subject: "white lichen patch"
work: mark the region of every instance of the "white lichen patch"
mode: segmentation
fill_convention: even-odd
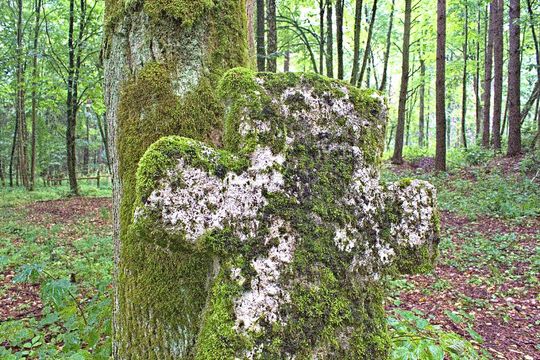
[[[268,235],[265,239],[265,243],[278,240],[278,245],[272,247],[266,256],[262,257],[258,257],[250,263],[255,270],[257,275],[252,278],[250,290],[246,292],[236,301],[235,306],[236,323],[235,327],[237,331],[242,332],[252,331],[257,332],[261,331],[260,321],[264,320],[267,323],[272,324],[279,320],[285,321],[279,318],[279,307],[290,299],[287,291],[280,283],[280,277],[283,270],[292,260],[294,253],[296,238],[291,231],[290,226],[280,219],[273,219]],[[285,229],[285,234],[281,231]]]
[[[354,134],[360,134],[362,129],[369,126],[369,121],[361,117],[354,107],[349,95],[349,90],[344,87],[340,89],[343,93],[343,96],[337,97],[331,93],[317,94],[313,87],[305,85],[300,85],[285,90],[281,96],[280,102],[281,112],[284,117],[292,116],[298,119],[310,119],[310,127],[306,129],[315,137],[318,137],[325,134],[332,134],[339,137],[347,132]],[[290,106],[286,104],[291,100],[294,101],[300,100],[306,105],[300,109],[291,110]],[[334,119],[344,119],[344,124],[339,125]],[[327,99],[331,99],[330,103]]]
[[[256,217],[260,208],[267,204],[262,191],[273,192],[280,191],[284,184],[283,177],[276,167],[283,163],[284,159],[281,155],[274,156],[269,148],[259,148],[251,155],[251,167],[240,175],[230,173],[223,179],[210,174],[207,170],[190,166],[183,158],[179,159],[176,167],[169,171],[168,175],[161,181],[159,189],[152,192],[143,208],[161,211],[161,218],[165,227],[180,230],[185,234],[186,241],[193,243],[209,230],[218,229],[223,229],[226,224],[232,224],[237,236],[242,240],[255,235],[258,225]],[[209,160],[215,157],[215,150],[208,148],[203,153]],[[139,217],[144,213],[143,209],[137,209],[135,219]]]
[[[411,246],[419,246],[427,241],[434,230],[433,218],[435,209],[436,190],[432,185],[424,181],[416,180],[412,180],[408,185],[404,187],[399,184],[394,184],[389,187],[389,195],[393,201],[400,206],[401,214],[399,222],[392,224],[390,231],[392,236],[397,240],[398,244],[405,244]]]

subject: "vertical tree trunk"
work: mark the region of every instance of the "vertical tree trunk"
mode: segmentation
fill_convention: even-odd
[[[291,53],[288,49],[285,53],[284,64],[284,72],[290,72],[290,67]]]
[[[88,115],[87,117],[85,112],[85,144],[83,148],[83,172],[86,176],[87,175],[89,174],[90,152],[90,119]]]
[[[534,45],[535,51],[535,55],[537,70],[537,81],[540,82],[540,48],[535,26],[534,19],[534,13],[532,7],[532,0],[527,0],[527,8],[529,16],[530,22],[530,27]],[[540,97],[538,97],[536,106],[535,117],[537,121],[537,132],[536,139],[537,143],[536,144],[537,148],[540,148],[540,114],[539,110],[540,106]]]
[[[255,16],[257,5],[255,0],[246,0],[246,5],[247,27],[248,50],[250,62],[250,66],[256,66],[257,53],[256,36],[256,14]]]
[[[328,77],[334,77],[333,64],[333,17],[332,0],[327,0],[326,5],[326,23],[327,27],[326,34],[326,72]]]
[[[521,112],[520,89],[520,73],[521,69],[520,58],[520,0],[510,0],[510,4],[509,17],[510,21],[509,40],[509,53],[508,76],[508,85],[509,115],[508,119],[509,127],[508,152],[508,156],[514,156],[521,153]]]
[[[362,12],[363,0],[356,0],[355,12],[354,31],[354,38],[353,40],[354,44],[353,55],[353,61],[351,77],[350,82],[354,85],[357,83],[359,70],[360,52],[360,38],[362,18]]]
[[[267,51],[267,71],[272,72],[277,72],[277,35],[276,12],[276,0],[267,0],[267,22],[268,26]]]
[[[490,127],[491,105],[491,96],[492,74],[494,35],[495,13],[495,4],[493,1],[489,6],[489,28],[487,36],[487,43],[485,49],[485,59],[484,66],[485,64],[484,87],[484,107],[483,120],[482,141],[482,145],[484,148],[488,148],[490,144]]]
[[[38,66],[38,47],[40,26],[41,4],[41,0],[34,0],[35,14],[34,35],[33,44],[32,69],[32,90],[31,94],[32,100],[31,127],[31,153],[30,176],[29,184],[30,186],[30,190],[34,190],[35,184],[36,158],[36,133],[37,111],[37,88]]]
[[[481,132],[482,105],[480,95],[480,69],[481,65],[480,54],[480,48],[481,26],[481,15],[482,7],[478,8],[477,26],[477,30],[476,51],[475,60],[476,64],[475,69],[474,88],[475,96],[475,139],[478,140],[480,136]]]
[[[98,127],[102,141],[104,150],[105,150],[105,155],[108,169],[110,174],[112,172],[109,146],[108,133],[108,129],[107,122],[102,122],[101,117],[97,113],[95,114],[96,118]]]
[[[4,167],[4,163],[1,157],[0,159],[0,183],[2,187],[5,187],[6,185],[5,178]]]
[[[16,100],[16,115],[18,126],[17,144],[18,152],[18,165],[21,182],[25,188],[30,189],[28,174],[27,154],[26,147],[27,149],[26,138],[27,134],[26,123],[25,96],[25,85],[23,39],[23,0],[18,0],[17,17],[17,46],[16,53],[17,51],[16,78],[17,89]]]
[[[492,134],[493,147],[497,150],[501,150],[501,121],[502,115],[503,83],[504,40],[503,35],[503,21],[504,11],[503,0],[494,0],[492,4],[495,8],[493,43],[494,74],[493,105]]]
[[[67,167],[70,186],[70,190],[73,195],[78,195],[78,187],[76,175],[76,118],[77,114],[74,111],[77,100],[74,96],[75,62],[75,45],[74,41],[75,7],[74,0],[70,0],[69,7],[68,44],[68,66],[67,89],[67,98],[66,102],[67,112],[66,141],[67,157]]]
[[[246,28],[245,2],[236,0],[211,1],[194,1],[172,8],[158,8],[138,6],[116,9],[111,1],[107,3],[103,57],[104,63],[105,96],[114,182],[113,201],[115,251],[114,354],[116,359],[152,358],[159,359],[180,359],[197,357],[196,342],[202,310],[206,302],[209,283],[214,266],[212,256],[195,250],[177,251],[162,251],[153,242],[143,241],[129,231],[135,205],[138,199],[135,187],[136,175],[139,160],[149,146],[164,135],[181,135],[221,145],[223,106],[218,99],[216,88],[222,75],[227,69],[248,64]],[[190,278],[189,282],[178,282]]]
[[[10,156],[10,160],[8,169],[9,175],[9,186],[12,187],[14,186],[13,177],[13,172],[16,164],[15,163],[15,159],[17,147],[17,139],[19,124],[19,120],[17,116],[15,118],[15,126],[12,139],[12,143]]]
[[[265,0],[257,0],[257,27],[256,31],[257,53],[257,67],[258,71],[266,71],[266,56],[265,33]]]
[[[424,147],[425,129],[425,83],[426,71],[425,60],[421,57],[420,64],[420,76],[421,80],[419,91],[419,134],[418,143],[420,147]]]
[[[402,66],[400,94],[399,98],[398,115],[395,143],[392,161],[395,164],[399,164],[403,163],[403,151],[404,133],[406,110],[406,105],[408,93],[409,74],[410,50],[411,17],[412,13],[412,0],[405,0],[405,8],[404,29],[402,51]]]
[[[464,61],[462,81],[462,113],[461,122],[462,144],[465,149],[467,149],[466,122],[467,108],[467,85],[468,75],[467,71],[468,59],[468,40],[469,28],[468,30],[469,22],[468,7],[465,3],[464,30],[463,55]]]
[[[368,60],[371,50],[371,44],[373,33],[374,26],[376,18],[377,6],[378,1],[374,0],[372,6],[370,21],[368,30],[368,34],[362,64],[358,78],[358,84],[361,84],[365,73],[367,64],[368,64]]]
[[[437,40],[436,63],[436,150],[435,169],[438,171],[446,171],[446,143],[445,139],[446,133],[446,103],[445,98],[446,94],[445,81],[446,44],[446,0],[438,0],[437,5]]]
[[[344,35],[343,31],[344,13],[344,0],[336,0],[336,37],[337,45],[338,79],[344,79],[344,62],[343,43],[343,39]]]
[[[386,87],[387,81],[387,72],[390,53],[391,45],[391,40],[393,28],[393,24],[395,8],[395,0],[392,0],[392,4],[390,16],[388,29],[386,39],[386,47],[384,57],[383,73],[380,86],[378,91],[384,91]]]
[[[324,66],[325,46],[325,9],[326,5],[325,0],[319,0],[319,57],[319,73],[324,75]]]

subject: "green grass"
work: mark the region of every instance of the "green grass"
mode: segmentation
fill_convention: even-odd
[[[0,209],[15,207],[37,201],[55,200],[65,198],[70,195],[69,186],[64,184],[63,186],[46,187],[38,185],[34,191],[30,192],[26,191],[23,187],[16,187],[12,188],[8,187],[0,187]],[[100,197],[106,197],[111,196],[112,190],[110,184],[101,185],[99,189],[95,184],[89,184],[84,182],[79,184],[80,190],[80,194],[83,196]]]

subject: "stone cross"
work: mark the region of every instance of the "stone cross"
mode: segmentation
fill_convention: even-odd
[[[198,327],[178,350],[179,357],[237,359],[382,359],[387,357],[389,346],[383,303],[385,275],[423,271],[431,268],[436,257],[439,227],[434,188],[427,182],[408,180],[389,185],[380,184],[379,176],[387,115],[385,101],[376,91],[356,89],[343,82],[307,74],[258,74],[245,69],[233,69],[223,77],[220,89],[226,108],[222,150],[192,139],[177,137],[163,138],[149,148],[140,163],[137,179],[138,200],[132,228],[140,234],[140,240],[156,243],[156,251],[196,251],[213,256],[213,266],[208,272],[206,307],[193,315],[199,319]],[[178,333],[189,332],[179,324]],[[187,285],[178,291],[190,291]],[[184,284],[190,279],[177,279]]]

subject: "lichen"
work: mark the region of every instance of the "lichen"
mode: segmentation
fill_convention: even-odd
[[[199,141],[175,137],[163,138],[149,148],[139,163],[135,217],[132,229],[138,229],[139,240],[166,250],[199,257],[212,265],[205,278],[207,293],[192,354],[196,359],[229,358],[296,358],[385,359],[389,349],[384,316],[384,291],[386,275],[427,269],[433,265],[438,237],[435,191],[428,183],[414,181],[386,186],[380,183],[378,167],[381,157],[386,116],[385,102],[377,93],[354,88],[344,83],[315,75],[297,74],[258,74],[246,69],[235,69],[225,74],[218,88],[225,110],[223,150],[218,150]],[[203,282],[201,277],[189,281]]]

